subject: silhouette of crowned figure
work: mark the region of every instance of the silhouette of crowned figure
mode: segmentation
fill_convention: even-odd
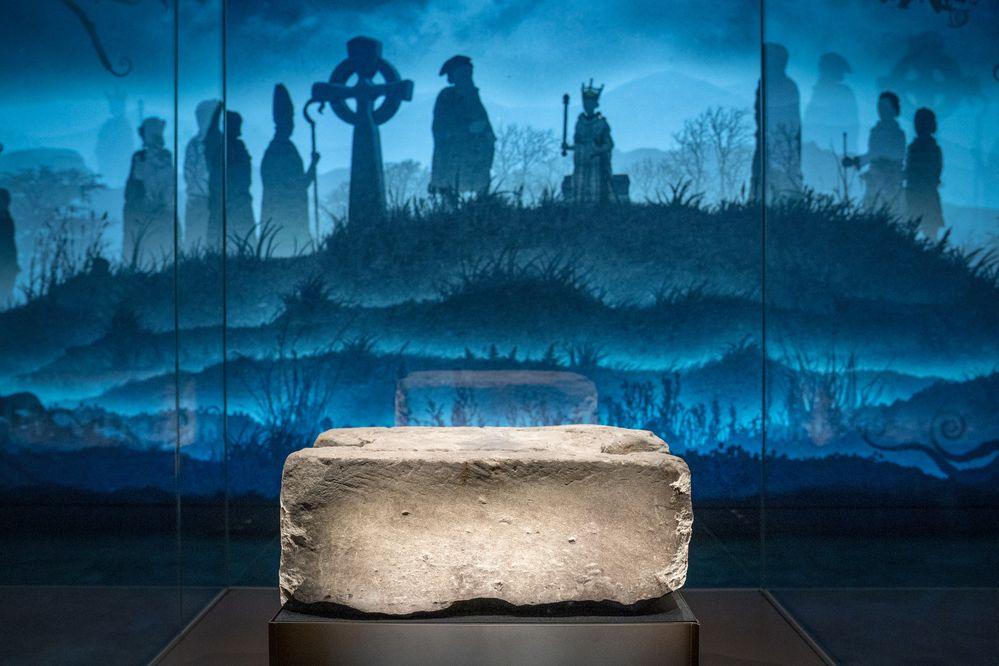
[[[291,138],[294,127],[294,108],[289,94],[284,84],[277,84],[274,89],[272,110],[275,127],[275,135],[266,150],[261,163],[261,176],[263,188],[261,215],[261,226],[273,233],[271,241],[274,256],[292,256],[309,246],[313,240],[309,230],[308,188],[313,179],[319,158],[319,154],[312,154],[309,169],[305,170],[301,157]]]
[[[174,179],[172,154],[164,146],[164,135],[165,121],[159,118],[151,117],[144,120],[138,130],[144,147],[134,153],[125,189],[123,219],[123,259],[126,265],[137,267],[147,267],[171,254],[173,247],[173,233]]]
[[[846,147],[849,152],[856,152],[859,131],[858,108],[855,95],[852,90],[844,81],[845,74],[852,72],[848,62],[838,53],[829,52],[822,55],[819,61],[819,78],[812,90],[812,95],[805,112],[803,132],[804,140],[814,142],[820,149],[837,151],[841,150],[844,133],[846,136]]]
[[[20,270],[18,263],[14,220],[10,212],[11,195],[7,189],[0,188],[0,307],[6,306],[13,294],[16,278]]]
[[[573,151],[573,172],[568,184],[572,199],[577,202],[591,202],[604,203],[610,201],[614,193],[612,179],[611,154],[614,146],[609,125],[605,117],[597,109],[603,86],[595,88],[591,79],[589,85],[583,83],[580,89],[584,111],[577,118],[573,138],[573,145],[562,148]]]
[[[103,122],[98,132],[95,150],[99,170],[105,182],[119,183],[127,179],[128,165],[127,156],[134,151],[134,128],[126,117],[126,107],[127,95],[123,89],[119,88],[105,95],[111,117]]]
[[[434,146],[430,192],[449,193],[473,192],[484,193],[488,191],[496,138],[472,77],[473,69],[471,59],[463,55],[456,55],[445,62],[438,73],[446,76],[450,85],[441,90],[435,103],[432,128]]]
[[[751,192],[754,199],[762,199],[764,182],[760,175],[765,175],[766,201],[776,197],[796,196],[802,191],[800,98],[797,86],[787,75],[788,51],[783,45],[768,42],[764,46],[766,88],[765,92],[766,110],[761,107],[761,84],[757,85],[755,109],[756,129],[756,144],[752,163]],[[764,171],[763,167],[762,136],[766,134],[766,162]],[[761,111],[765,120],[765,128],[762,121]]]
[[[897,214],[901,213],[901,199],[903,175],[903,164],[906,149],[904,133],[896,119],[900,112],[900,102],[898,96],[888,90],[879,95],[877,109],[879,122],[870,130],[867,153],[852,158],[844,157],[842,163],[844,167],[861,168],[866,165],[867,169],[861,176],[864,182],[865,190],[862,205],[869,210],[885,207]]]
[[[940,229],[944,227],[941,203],[938,189],[940,184],[943,165],[942,152],[933,135],[937,129],[936,115],[930,109],[920,108],[915,112],[914,125],[916,136],[908,148],[905,169],[905,192],[909,218],[919,220],[918,231],[931,240],[936,239]]]
[[[237,112],[226,111],[225,140],[220,125],[223,104],[219,104],[214,111],[205,139],[205,154],[209,169],[209,219],[207,236],[213,248],[223,237],[223,196],[224,192],[226,238],[233,250],[238,251],[241,245],[255,240],[255,226],[250,189],[252,168],[250,156],[241,138],[242,117]],[[223,163],[223,149],[225,149],[225,162]],[[225,173],[225,182],[223,188],[223,173]]]
[[[185,149],[184,178],[186,189],[185,224],[185,243],[188,248],[195,248],[210,243],[207,234],[209,211],[209,168],[206,158],[204,140],[209,127],[214,110],[221,103],[217,100],[206,100],[199,103],[195,112],[198,129],[197,134],[189,140]],[[212,243],[218,246],[218,239],[213,239]]]

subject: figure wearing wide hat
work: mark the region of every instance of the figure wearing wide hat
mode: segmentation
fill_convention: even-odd
[[[444,62],[438,75],[446,76],[449,84],[439,94],[434,108],[433,127],[434,146],[430,192],[457,194],[465,192],[488,192],[496,138],[472,77],[473,69],[471,59],[463,55],[457,55]]]
[[[263,193],[261,205],[261,227],[273,233],[270,243],[274,256],[292,256],[309,247],[313,240],[309,230],[308,187],[312,183],[319,158],[319,154],[313,154],[307,171],[291,137],[294,127],[294,107],[286,87],[282,84],[276,84],[273,96],[273,116],[275,127],[275,134],[264,154],[261,166]]]

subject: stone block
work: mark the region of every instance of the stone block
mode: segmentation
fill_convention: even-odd
[[[517,605],[542,605],[576,600],[632,604],[677,590],[684,584],[692,519],[689,469],[681,459],[669,454],[667,444],[650,432],[591,425],[528,428],[438,428],[420,427],[335,429],[321,434],[314,447],[293,453],[287,458],[281,483],[281,600],[304,610],[321,611],[324,605],[341,605],[365,612],[403,615],[444,610],[458,601],[496,599]]]

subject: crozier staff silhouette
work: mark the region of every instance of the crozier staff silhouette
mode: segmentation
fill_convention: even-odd
[[[581,92],[583,111],[577,118],[571,146],[563,142],[563,152],[573,150],[573,174],[563,182],[563,190],[567,197],[577,202],[586,203],[604,203],[610,201],[613,195],[611,157],[614,146],[609,125],[605,117],[597,109],[603,87],[594,87],[592,79],[589,84],[581,84]],[[568,101],[567,95],[562,101],[567,108]],[[563,118],[565,123],[568,114],[564,113]]]
[[[308,207],[308,189],[314,179],[319,156],[316,152],[312,154],[309,168],[305,170],[303,162],[291,138],[294,127],[294,108],[286,87],[282,84],[277,84],[274,89],[272,110],[275,127],[275,135],[266,150],[261,163],[261,176],[263,188],[261,207],[261,226],[270,225],[273,234],[272,243],[274,256],[292,256],[310,245],[313,240],[309,230]]]
[[[152,117],[144,119],[138,131],[144,147],[134,153],[125,189],[123,217],[123,260],[127,266],[146,267],[168,256],[173,247],[173,162],[171,152],[164,147],[164,135],[165,121],[159,118]]]
[[[457,194],[464,192],[487,193],[490,183],[490,173],[494,157],[496,137],[472,77],[473,67],[471,58],[457,54],[445,62],[438,75],[446,76],[450,85],[441,90],[435,103],[432,128],[434,143],[430,192]]]
[[[336,66],[327,82],[318,82],[313,85],[311,98],[303,111],[309,120],[308,109],[312,104],[319,104],[320,114],[328,103],[339,118],[353,127],[351,170],[348,215],[349,224],[377,221],[384,218],[387,210],[379,126],[393,117],[403,102],[411,100],[413,93],[413,81],[402,80],[396,68],[383,58],[381,42],[367,37],[359,36],[347,42],[348,57]],[[347,82],[356,75],[357,79],[354,85],[348,87]],[[354,110],[346,103],[352,99],[356,102]],[[384,81],[376,84],[375,77],[380,75]]]
[[[866,186],[862,205],[869,210],[885,207],[896,213],[901,213],[901,198],[903,179],[903,163],[906,149],[904,133],[897,121],[900,111],[900,100],[893,92],[885,91],[879,96],[877,108],[879,122],[870,130],[867,153],[852,158],[844,157],[842,162],[844,167],[862,168],[867,165],[867,169],[861,176]]]

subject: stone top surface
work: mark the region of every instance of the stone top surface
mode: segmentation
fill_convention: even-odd
[[[320,434],[313,446],[318,449],[332,449],[346,454],[348,449],[362,449],[367,455],[381,452],[404,453],[470,453],[523,454],[538,453],[569,457],[636,454],[641,453],[669,453],[668,444],[651,432],[596,425],[572,425],[524,428],[496,427],[404,427],[388,428],[380,427],[332,429]]]

